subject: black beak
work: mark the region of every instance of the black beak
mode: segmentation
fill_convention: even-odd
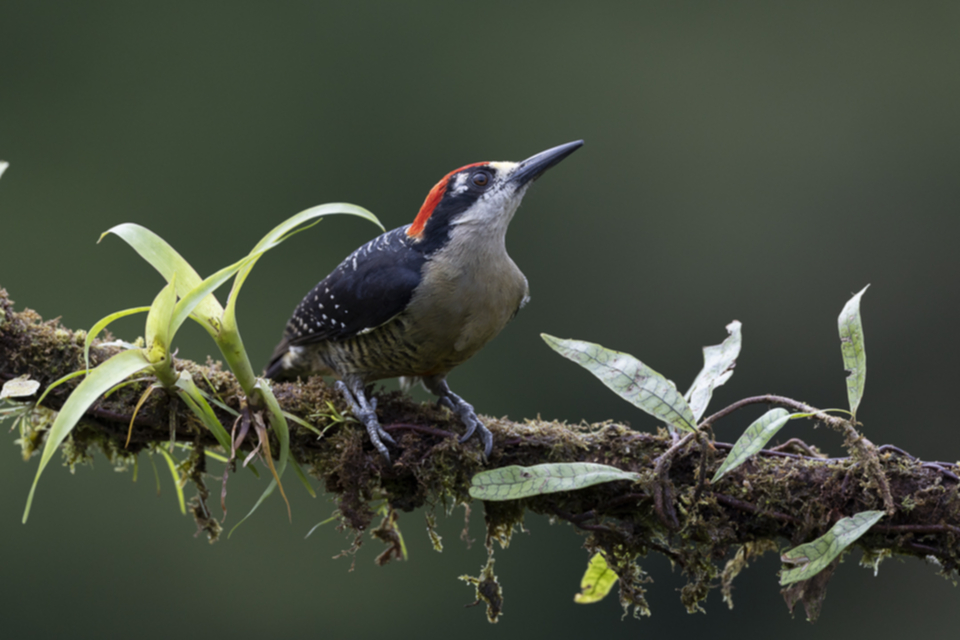
[[[518,189],[528,183],[537,179],[546,171],[560,162],[579,148],[585,143],[579,140],[554,147],[537,154],[521,162],[510,179]]]

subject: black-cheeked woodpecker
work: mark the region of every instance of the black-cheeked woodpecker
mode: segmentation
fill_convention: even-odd
[[[365,385],[380,379],[399,377],[405,388],[418,379],[461,419],[467,429],[461,442],[478,432],[488,457],[494,444],[492,434],[477,416],[472,406],[450,390],[445,378],[452,369],[467,360],[502,330],[529,298],[528,281],[507,253],[504,234],[531,182],[583,145],[580,140],[546,150],[521,162],[486,162],[467,165],[451,172],[431,189],[413,223],[380,235],[353,252],[300,302],[287,324],[284,335],[271,358],[264,375],[277,381],[317,374],[338,376],[337,386],[355,416],[364,424],[376,449],[389,460],[385,443],[396,443],[377,421],[375,398],[367,399]]]

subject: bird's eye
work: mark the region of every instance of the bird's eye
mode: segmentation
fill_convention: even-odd
[[[487,173],[483,172],[477,172],[473,177],[473,183],[478,186],[486,186],[489,181],[489,177]]]

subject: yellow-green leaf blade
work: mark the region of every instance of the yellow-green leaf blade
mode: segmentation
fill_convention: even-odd
[[[39,478],[56,451],[90,406],[105,392],[117,383],[131,375],[149,367],[150,363],[140,350],[128,350],[115,355],[90,372],[71,394],[58,414],[47,436],[35,479],[31,487],[23,517],[24,524],[28,517]]]
[[[866,363],[863,329],[860,313],[860,299],[870,285],[867,285],[847,302],[838,319],[838,324],[844,368],[848,373],[846,380],[849,404],[851,413],[854,419],[863,395],[865,383]]]
[[[321,217],[331,215],[344,214],[357,216],[372,222],[383,230],[383,226],[372,212],[362,207],[348,203],[326,203],[305,210],[294,215],[280,223],[263,237],[252,250],[251,254],[261,251],[269,250],[284,240],[288,234],[300,226]]]
[[[604,599],[618,579],[617,574],[610,568],[601,553],[597,553],[591,558],[581,581],[581,592],[574,595],[575,603],[586,604],[597,602]]]
[[[180,510],[182,514],[186,515],[186,510],[183,490],[179,473],[177,469],[177,462],[162,446],[157,448],[166,461],[172,476]]]
[[[690,432],[695,430],[696,421],[690,407],[678,391],[675,384],[631,355],[604,348],[597,344],[576,340],[561,339],[545,334],[540,334],[546,343],[557,352],[585,368],[621,397],[671,427]]]
[[[767,412],[751,424],[736,442],[730,452],[713,477],[710,483],[715,483],[724,475],[742,464],[753,455],[760,451],[763,447],[790,419],[800,416],[802,414],[790,414],[782,408],[776,408]]]
[[[150,308],[147,315],[145,331],[146,353],[149,360],[155,364],[170,358],[171,342],[171,322],[176,304],[177,296],[175,286],[176,274],[174,274],[169,283],[159,292]]]
[[[780,584],[785,585],[811,578],[824,569],[849,546],[865,533],[886,514],[882,511],[865,511],[838,521],[827,533],[815,540],[790,549],[781,556],[781,560],[785,563],[801,566],[781,572]]]
[[[85,339],[84,350],[84,357],[85,369],[89,370],[89,351],[92,343],[101,332],[110,324],[116,320],[121,318],[140,313],[149,312],[152,307],[146,306],[127,309],[110,314],[98,321],[89,331]]]
[[[619,480],[639,480],[638,474],[602,464],[588,463],[553,463],[526,467],[515,465],[484,471],[473,476],[469,493],[472,498],[481,500],[496,501],[514,500],[542,494],[581,489],[597,484]]]
[[[177,295],[184,297],[201,283],[202,279],[188,262],[164,240],[153,232],[139,225],[130,222],[113,227],[101,235],[101,239],[111,232],[124,240],[143,258],[161,274],[169,282],[177,273]],[[195,308],[195,315],[208,331],[215,336],[223,308],[211,293]]]
[[[740,353],[742,340],[741,332],[742,324],[735,320],[726,326],[729,336],[719,345],[703,347],[704,366],[685,395],[685,399],[689,404],[695,420],[699,421],[706,409],[712,396],[713,389],[723,385],[732,376],[736,361]]]
[[[180,396],[191,410],[201,421],[215,437],[222,448],[229,453],[231,449],[231,438],[216,416],[212,408],[200,391],[189,372],[183,371],[178,378],[176,384]]]
[[[263,252],[261,251],[253,254],[233,264],[218,271],[205,279],[193,289],[181,298],[176,307],[171,324],[171,330],[174,334],[186,319],[205,301],[210,294],[232,277],[242,268],[258,258]]]

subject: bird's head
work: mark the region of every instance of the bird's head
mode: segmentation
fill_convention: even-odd
[[[530,185],[548,169],[554,166],[584,144],[579,140],[549,149],[520,162],[484,162],[467,165],[447,174],[429,192],[416,218],[406,231],[407,235],[420,242],[442,242],[452,227],[462,225],[479,226],[490,233],[505,234],[508,225]]]

